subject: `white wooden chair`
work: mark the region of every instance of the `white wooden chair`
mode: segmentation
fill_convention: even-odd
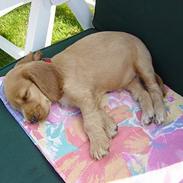
[[[52,33],[54,21],[56,6],[57,5],[65,3],[67,4],[73,13],[84,30],[89,28],[92,27],[92,16],[93,16],[89,9],[89,4],[93,6],[94,6],[94,1],[90,0],[85,0],[87,1],[81,0],[11,0],[5,1],[7,0],[1,0],[0,3],[0,17],[6,14],[16,8],[24,4],[31,2],[31,9],[29,17],[29,21],[28,26],[25,46],[24,49],[22,49],[18,47],[6,39],[4,37],[0,36],[0,48],[16,59],[18,59],[22,57],[28,53],[28,52],[38,50],[51,44]]]

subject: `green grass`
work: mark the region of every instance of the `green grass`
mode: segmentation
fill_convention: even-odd
[[[3,51],[3,50],[0,49],[0,68],[8,64],[9,63],[11,63],[14,59]]]
[[[24,47],[25,43],[28,21],[30,9],[30,4],[27,4],[16,9],[6,15],[2,17],[0,17],[0,35],[1,35],[16,45],[22,48]],[[57,6],[55,19],[53,33],[52,39],[52,43],[54,43],[67,38],[78,33],[82,31],[81,27],[72,13],[68,7],[64,4],[63,5]],[[0,67],[1,67],[9,63],[14,59],[7,54],[1,50],[0,51]]]

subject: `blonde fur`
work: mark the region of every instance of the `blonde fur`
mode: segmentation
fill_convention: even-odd
[[[63,95],[76,106],[80,108],[83,116],[83,127],[90,141],[90,152],[92,157],[96,159],[100,159],[109,152],[109,140],[117,134],[117,127],[110,117],[106,114],[101,106],[103,96],[108,91],[115,90],[121,88],[127,89],[131,92],[135,99],[139,101],[143,113],[142,120],[146,125],[153,121],[159,124],[165,121],[166,115],[163,102],[163,97],[164,91],[163,84],[160,78],[156,76],[152,64],[151,56],[148,50],[142,42],[136,37],[127,33],[121,32],[100,32],[88,36],[78,41],[60,53],[51,58],[53,63],[49,64],[37,61],[41,59],[41,53],[30,54],[19,62],[16,67],[7,74],[4,83],[6,96],[11,104],[24,111],[26,117],[30,120],[36,117],[37,121],[43,120],[48,114],[51,101],[59,101]]]

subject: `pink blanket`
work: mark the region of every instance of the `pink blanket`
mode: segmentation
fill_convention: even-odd
[[[60,104],[56,103],[52,105],[51,111],[47,119],[44,123],[32,125],[25,121],[21,113],[12,109],[10,105],[7,101],[4,95],[2,82],[3,78],[0,78],[0,97],[7,108],[21,126],[62,178],[69,183],[101,183],[120,180],[125,182],[127,178],[142,174],[154,170],[160,170],[161,168],[176,165],[175,163],[182,163],[178,166],[182,168],[182,169],[176,169],[183,172],[183,102],[183,98],[168,88],[168,94],[165,100],[166,108],[169,114],[168,121],[172,123],[160,126],[151,125],[149,126],[143,126],[140,121],[141,117],[141,112],[139,106],[132,98],[128,92],[124,91],[117,91],[107,94],[108,98],[108,107],[106,108],[106,112],[113,117],[119,128],[119,133],[111,142],[110,153],[100,161],[96,161],[90,158],[89,153],[89,143],[87,137],[84,132],[82,126],[82,120],[80,112],[78,108],[65,107]],[[169,178],[167,174],[160,173],[160,175],[164,175],[163,182],[168,183]],[[183,181],[183,173],[180,173],[176,180]],[[133,181],[141,183],[146,179],[142,178],[138,180]]]

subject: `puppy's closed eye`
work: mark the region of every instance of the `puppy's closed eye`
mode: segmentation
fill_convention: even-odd
[[[26,104],[29,100],[30,94],[29,90],[25,90],[24,92],[24,90],[20,92],[15,95],[16,96],[14,100],[12,100],[13,106],[17,109],[21,109],[22,105]]]
[[[27,91],[24,91],[23,95],[21,97],[24,102],[28,101],[30,94],[29,90],[25,90]]]

